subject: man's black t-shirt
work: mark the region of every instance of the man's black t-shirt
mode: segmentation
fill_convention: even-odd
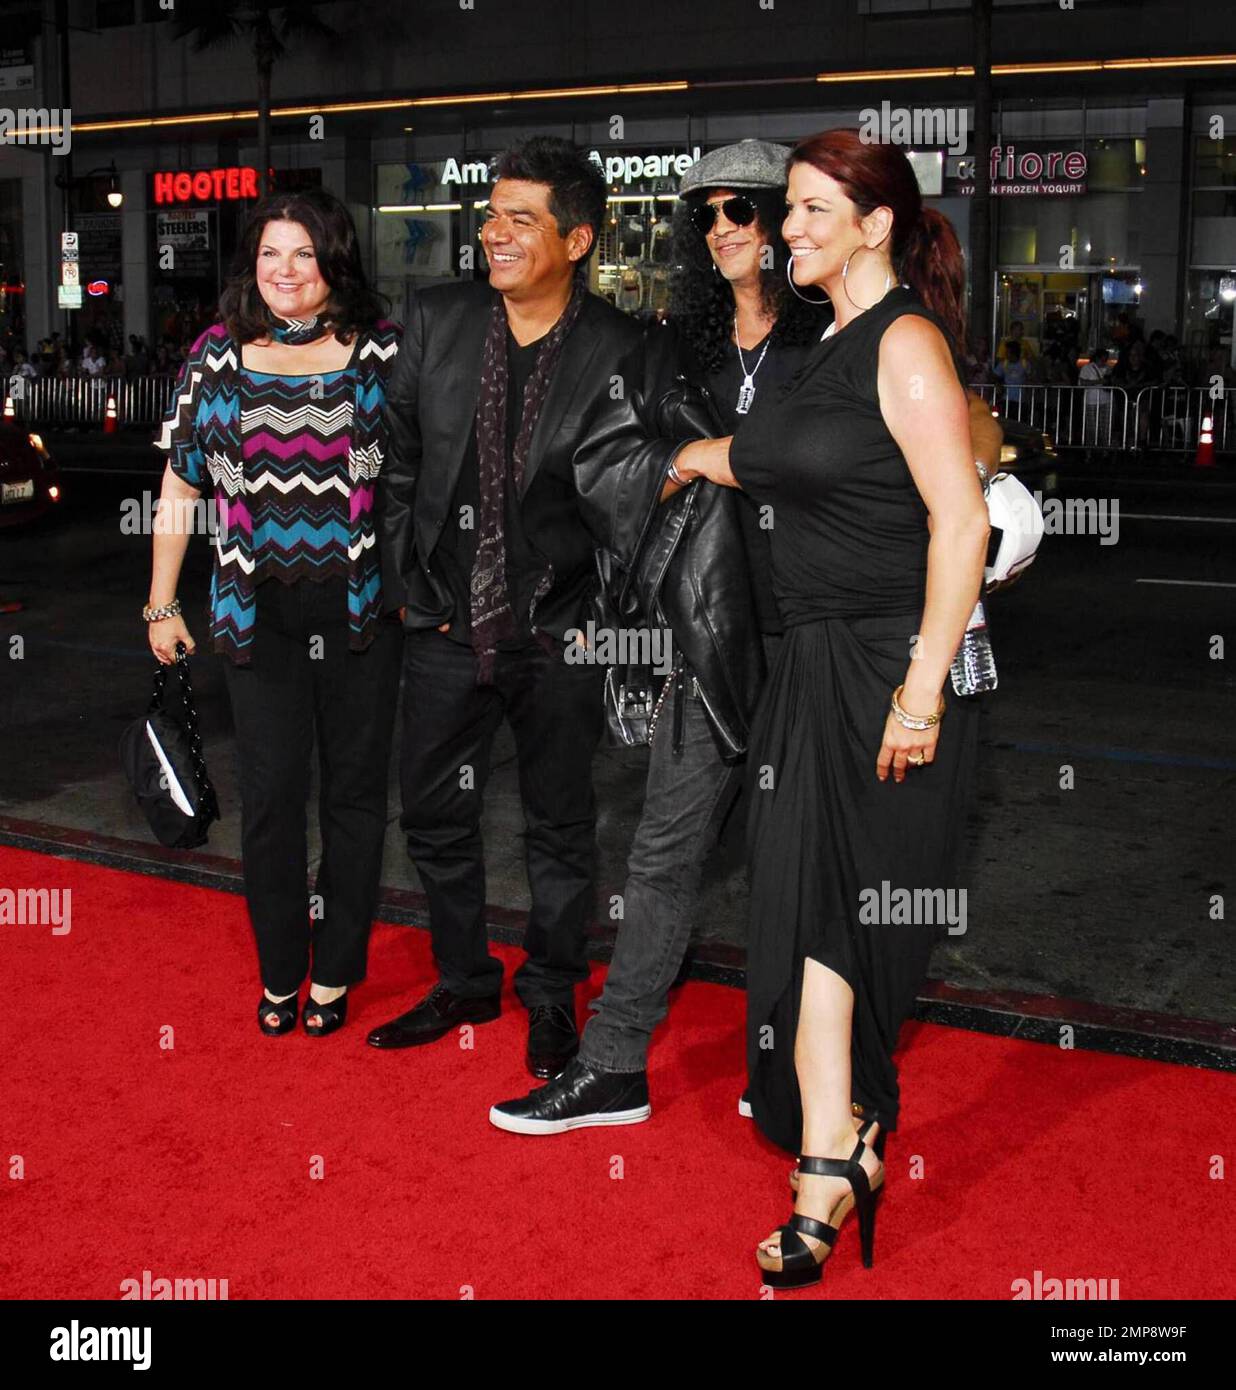
[[[726,341],[724,358],[719,367],[704,378],[725,428],[731,433],[750,432],[758,437],[760,407],[778,396],[781,386],[790,379],[802,364],[809,346],[788,346],[782,343],[769,343],[767,337],[741,353],[748,372],[755,368],[753,377],[754,395],[746,414],[738,414],[737,404],[744,377],[737,348],[731,339]],[[761,525],[761,508],[747,493],[741,491],[739,512],[759,626],[763,635],[780,635],[784,629],[772,587],[770,534],[767,527]],[[768,349],[761,361],[766,344]]]
[[[508,330],[507,345],[508,384],[507,389],[505,518],[506,570],[508,593],[515,624],[514,635],[498,643],[500,650],[516,649],[534,642],[528,614],[536,584],[544,566],[530,546],[522,522],[520,502],[511,474],[511,460],[522,414],[523,394],[532,373],[543,338],[521,347]],[[463,644],[470,644],[470,578],[475,557],[480,516],[479,461],[474,422],[448,518],[434,553],[434,566],[446,582],[455,601],[448,636]]]

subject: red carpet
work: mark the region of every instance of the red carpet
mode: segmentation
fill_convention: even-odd
[[[54,936],[49,926],[4,925],[1,1296],[118,1298],[125,1278],[227,1278],[229,1298],[459,1298],[465,1285],[479,1298],[758,1298],[754,1244],[789,1214],[786,1159],[735,1112],[742,1081],[743,994],[694,982],[681,990],[653,1051],[651,1122],[539,1140],[508,1136],[487,1124],[490,1103],[526,1092],[523,1014],[514,1001],[499,1022],[477,1028],[471,1052],[450,1038],[428,1048],[383,1055],[363,1046],[364,1032],[411,1002],[432,980],[426,933],[384,926],[373,934],[369,983],[357,990],[346,1029],[326,1040],[262,1037],[253,1018],[260,989],[243,900],[237,896],[0,848],[0,888],[71,888],[71,932]],[[1236,1079],[1228,1075],[915,1024],[902,1035],[903,1129],[888,1141],[889,1182],[877,1229],[875,1268],[862,1270],[851,1217],[819,1289],[787,1298],[1009,1298],[1016,1279],[1118,1279],[1120,1298],[1231,1298],[1236,1292],[1232,1183],[1211,1178],[1212,1155],[1236,1156]],[[175,1048],[159,1047],[170,1026]]]

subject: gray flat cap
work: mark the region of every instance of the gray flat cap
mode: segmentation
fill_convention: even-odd
[[[785,165],[791,151],[789,147],[754,139],[745,139],[740,142],[711,151],[694,164],[681,178],[679,193],[683,195],[709,188],[784,188],[787,181]]]

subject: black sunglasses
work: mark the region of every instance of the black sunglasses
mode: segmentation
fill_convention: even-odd
[[[702,234],[707,235],[715,225],[718,208],[723,211],[730,222],[738,226],[749,226],[756,218],[756,208],[748,197],[741,195],[737,195],[718,203],[703,203],[692,209],[690,216],[693,224]]]

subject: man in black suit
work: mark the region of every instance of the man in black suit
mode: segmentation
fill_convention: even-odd
[[[577,1051],[574,987],[588,976],[584,934],[592,911],[595,813],[590,764],[603,727],[603,667],[567,660],[568,632],[584,627],[597,585],[596,544],[623,547],[620,533],[660,490],[678,445],[646,436],[640,408],[655,379],[640,327],[586,289],[583,271],[606,213],[606,187],[598,167],[568,141],[535,136],[500,157],[481,235],[490,268],[489,282],[459,282],[418,293],[388,390],[389,453],[376,498],[385,608],[404,610],[405,676],[401,758],[402,828],[427,895],[439,983],[414,1008],[368,1035],[376,1048],[399,1048],[430,1042],[461,1025],[498,1017],[503,968],[487,947],[481,810],[494,734],[505,716],[516,738],[531,906],[515,988],[530,1013],[528,1066],[541,1079],[555,1075]]]

